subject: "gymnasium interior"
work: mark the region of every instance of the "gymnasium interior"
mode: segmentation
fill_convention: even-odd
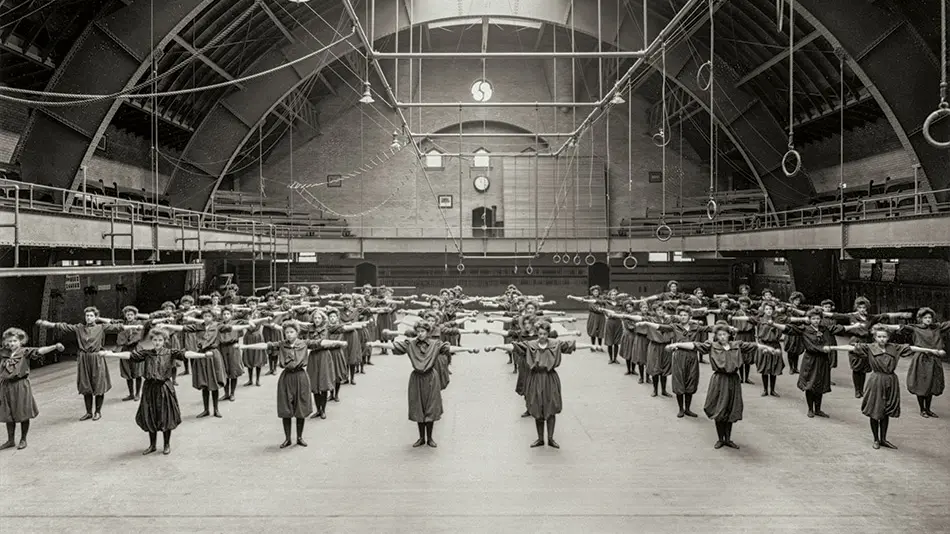
[[[563,449],[528,449],[533,427],[521,419],[510,370],[499,353],[460,354],[455,358],[436,450],[409,449],[414,430],[404,414],[406,363],[400,356],[381,354],[325,422],[308,423],[309,449],[277,450],[272,387],[240,389],[219,420],[192,421],[202,400],[185,380],[179,389],[183,420],[172,456],[141,458],[134,403],[122,403],[116,361],[102,421],[77,422],[76,339],[36,326],[36,321],[79,323],[87,306],[118,319],[130,304],[146,314],[186,295],[203,296],[234,284],[242,296],[315,285],[334,295],[385,285],[399,295],[432,295],[459,285],[466,295],[497,296],[511,284],[579,321],[565,328],[583,331],[589,305],[569,299],[597,286],[639,296],[662,294],[673,279],[687,294],[700,287],[707,296],[768,290],[783,303],[798,291],[810,305],[828,299],[843,313],[864,296],[875,313],[933,310],[938,321],[950,321],[950,124],[947,0],[0,0],[0,328],[24,328],[32,346],[66,345],[30,365],[39,414],[26,450],[0,451],[1,518],[11,532],[133,531],[546,532],[950,532],[950,400],[935,396],[936,419],[920,418],[899,366],[904,414],[891,425],[899,451],[872,450],[845,356],[834,373],[828,420],[806,419],[793,377],[778,376],[782,398],[760,401],[756,387],[747,388],[741,451],[714,451],[707,418],[682,421],[594,351],[563,356],[564,412],[558,430]],[[461,345],[486,346],[488,337],[465,335]],[[701,392],[711,371],[702,366]]]

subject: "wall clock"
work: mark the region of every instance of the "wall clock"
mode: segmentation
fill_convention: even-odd
[[[490,186],[490,181],[488,177],[484,176],[479,176],[474,179],[474,187],[477,192],[482,193],[486,192]]]

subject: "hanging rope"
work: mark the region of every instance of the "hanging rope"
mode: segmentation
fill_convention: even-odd
[[[627,99],[628,105],[628,114],[627,118],[628,128],[628,135],[627,139],[628,151],[628,187],[630,192],[629,205],[633,205],[632,184],[632,117],[632,84],[627,84],[628,95]],[[627,225],[628,243],[628,252],[623,261],[623,266],[629,270],[636,268],[637,262],[632,250],[632,225],[629,221]]]
[[[839,200],[840,210],[839,219],[841,224],[844,225],[844,149],[845,109],[846,101],[844,77],[845,59],[845,53],[843,49],[839,48],[834,51],[839,59],[839,70],[840,74],[839,87],[840,109],[839,148]]]
[[[937,110],[931,113],[926,119],[924,123],[922,132],[928,143],[937,148],[950,148],[950,140],[943,142],[936,140],[931,133],[931,129],[933,125],[937,120],[950,116],[950,104],[947,100],[948,84],[948,52],[947,33],[948,27],[947,4],[947,0],[941,0],[941,82],[939,87],[940,99]]]
[[[661,174],[662,194],[661,199],[662,205],[660,225],[655,229],[655,235],[657,239],[664,242],[668,241],[672,238],[673,232],[671,228],[666,224],[666,184],[667,180],[666,157],[666,150],[667,144],[661,145],[661,157],[662,165]],[[665,92],[667,76],[665,58],[666,43],[661,44],[661,51],[663,71],[662,75],[663,79],[663,87]],[[665,116],[665,97],[663,103]]]
[[[783,157],[782,162],[782,168],[785,175],[789,178],[796,176],[800,170],[802,164],[801,155],[794,149],[794,39],[794,33],[795,29],[794,20],[794,15],[795,11],[794,0],[788,0],[789,6],[789,88],[788,96],[789,102],[788,114],[789,118],[789,125],[788,150]]]
[[[711,221],[715,218],[718,212],[718,205],[714,196],[716,184],[716,169],[718,160],[716,156],[717,150],[717,136],[715,108],[715,75],[712,63],[715,56],[715,31],[713,1],[709,0],[709,7],[710,29],[710,56],[709,95],[710,133],[709,137],[710,149],[710,168],[709,199],[706,205],[706,211],[707,219]]]

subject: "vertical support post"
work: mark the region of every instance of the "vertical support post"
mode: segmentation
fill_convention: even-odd
[[[81,168],[83,179],[83,214],[87,216],[87,204],[88,200],[87,185],[87,175],[86,168],[85,164]]]
[[[922,166],[918,163],[914,165],[914,214],[917,215],[920,213],[919,198],[919,171]]]

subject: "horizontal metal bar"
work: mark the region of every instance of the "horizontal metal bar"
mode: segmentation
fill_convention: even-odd
[[[564,107],[600,107],[604,105],[604,101],[584,102],[569,101],[559,102],[553,102],[549,101],[545,102],[408,102],[396,101],[396,107],[401,108],[546,108],[555,107],[559,108]]]
[[[479,133],[473,132],[469,133],[433,132],[419,133],[408,131],[407,135],[420,138],[434,137],[445,138],[461,137],[465,138],[470,137],[482,137],[529,138],[536,137],[540,138],[547,137],[572,137],[574,132],[542,132],[538,133],[528,132],[521,133],[499,132],[491,132]]]
[[[104,266],[66,267],[25,267],[0,269],[0,278],[32,276],[80,275],[143,273],[191,271],[203,270],[206,266],[202,263],[195,264],[153,264]]]
[[[493,152],[489,154],[449,152],[447,153],[439,153],[439,157],[446,157],[453,158],[464,157],[466,158],[482,156],[501,157],[514,157],[531,158],[540,157],[544,158],[557,157],[557,154],[550,152],[543,152],[539,153],[531,152],[527,153],[519,152]],[[421,155],[428,155],[424,153]]]
[[[521,59],[530,58],[543,59],[566,58],[625,58],[642,57],[647,53],[643,49],[633,51],[590,51],[556,52],[534,51],[506,52],[387,52],[372,51],[372,59],[451,59],[451,60],[468,58],[481,59],[504,58],[516,58]]]
[[[489,259],[494,260],[494,259],[517,260],[530,260],[537,259],[537,255],[531,254],[533,255],[509,255],[505,256],[491,255],[481,255],[475,256],[463,255],[460,259],[470,259],[474,260],[483,259]]]

